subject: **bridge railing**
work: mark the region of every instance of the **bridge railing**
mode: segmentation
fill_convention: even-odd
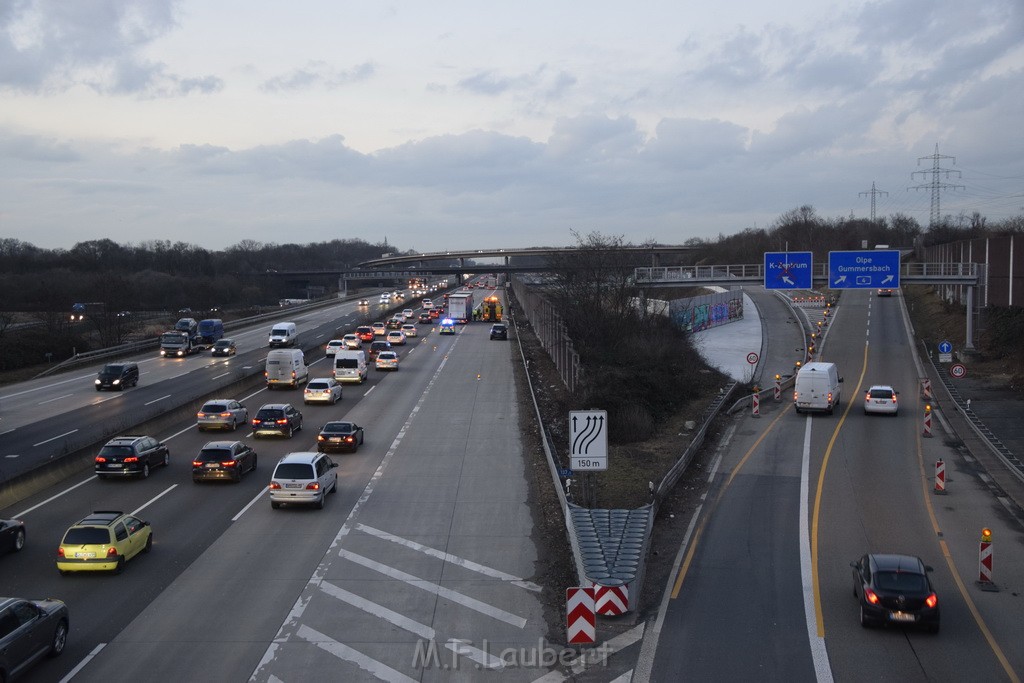
[[[764,281],[764,264],[734,264],[727,265],[670,266],[666,267],[638,267],[633,270],[636,285],[669,283],[692,284],[737,280],[736,284]],[[905,262],[900,264],[900,278],[916,284],[954,284],[973,285],[984,284],[984,268],[982,264],[968,262],[954,263],[937,263]],[[828,263],[815,261],[812,265],[812,278],[816,284],[825,284],[828,279]]]

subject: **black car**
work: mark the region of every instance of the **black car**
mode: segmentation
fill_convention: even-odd
[[[114,438],[106,443],[95,458],[95,472],[100,479],[115,476],[137,476],[141,478],[148,478],[152,467],[167,466],[169,462],[169,449],[165,444],[150,436],[138,435],[127,435]]]
[[[107,363],[100,371],[95,381],[95,387],[98,392],[105,389],[121,390],[129,386],[137,386],[139,379],[139,371],[138,366],[135,362]]]
[[[400,330],[402,325],[404,324],[404,320],[400,318],[396,317],[391,317],[386,323],[387,329],[392,330]]]
[[[215,441],[206,443],[192,462],[192,478],[195,483],[206,480],[222,480],[226,479],[239,483],[243,474],[254,471],[257,466],[257,454],[252,448],[239,441]]]
[[[34,664],[47,656],[54,657],[62,653],[66,644],[69,622],[67,605],[63,602],[55,599],[31,600],[0,596],[0,678],[5,681],[20,677]]]
[[[378,354],[382,351],[389,351],[393,350],[390,342],[384,341],[375,341],[370,344],[368,355],[368,360],[371,361],[375,360]]]
[[[26,538],[24,523],[19,520],[4,520],[0,519],[0,552],[10,551],[15,552],[20,551],[24,546]]]
[[[940,611],[937,596],[927,574],[933,569],[916,556],[892,554],[868,554],[850,564],[853,569],[853,593],[860,601],[860,624],[866,628],[876,625],[919,625],[934,633],[940,630]]]
[[[317,451],[322,452],[356,452],[358,448],[364,441],[364,432],[363,428],[351,422],[335,421],[324,425],[317,437]]]
[[[429,312],[425,312],[418,315],[418,324],[432,324],[433,320]]]
[[[301,430],[303,417],[301,413],[290,404],[267,404],[261,407],[252,420],[253,435],[256,439],[265,434],[277,434],[290,438],[295,431]]]
[[[235,341],[230,338],[221,338],[214,343],[211,352],[212,356],[229,356],[237,354],[237,349]]]
[[[507,326],[503,323],[497,323],[492,325],[490,332],[490,340],[508,340],[508,331]]]

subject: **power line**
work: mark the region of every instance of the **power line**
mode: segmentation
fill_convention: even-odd
[[[870,219],[873,224],[876,220],[876,196],[881,195],[888,196],[889,192],[877,190],[875,185],[875,181],[872,181],[872,188],[868,191],[860,192],[858,196],[863,196],[870,195]]]
[[[939,155],[938,146],[936,142],[934,155],[918,158],[918,166],[924,159],[932,159],[933,165],[931,171],[916,171],[911,174],[912,179],[917,174],[925,175],[931,173],[932,181],[906,189],[918,190],[927,188],[931,189],[931,210],[929,226],[933,226],[938,223],[940,216],[940,205],[939,196],[940,191],[950,189],[955,190],[959,188],[966,190],[966,186],[940,182],[939,175],[944,173],[947,179],[955,172],[960,179],[961,175],[959,170],[944,169],[940,167],[940,159],[952,159],[954,165],[956,161],[954,156]]]

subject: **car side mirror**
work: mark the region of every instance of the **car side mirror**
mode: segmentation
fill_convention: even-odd
[[[838,380],[839,383],[843,383],[844,382],[844,378],[842,377],[841,376]]]
[[[336,462],[332,461],[330,467],[332,468],[336,468],[340,465]]]
[[[856,569],[858,567],[858,563],[855,561],[850,561],[849,564],[852,567]]]
[[[931,566],[926,565],[925,567],[925,571],[927,572],[931,572],[935,569]]]

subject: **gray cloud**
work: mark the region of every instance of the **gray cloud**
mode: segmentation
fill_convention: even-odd
[[[265,91],[272,92],[308,90],[318,87],[333,89],[354,83],[370,79],[375,73],[375,66],[369,62],[365,62],[348,69],[337,69],[322,61],[309,61],[305,67],[293,70],[289,73],[267,79],[261,86]]]

